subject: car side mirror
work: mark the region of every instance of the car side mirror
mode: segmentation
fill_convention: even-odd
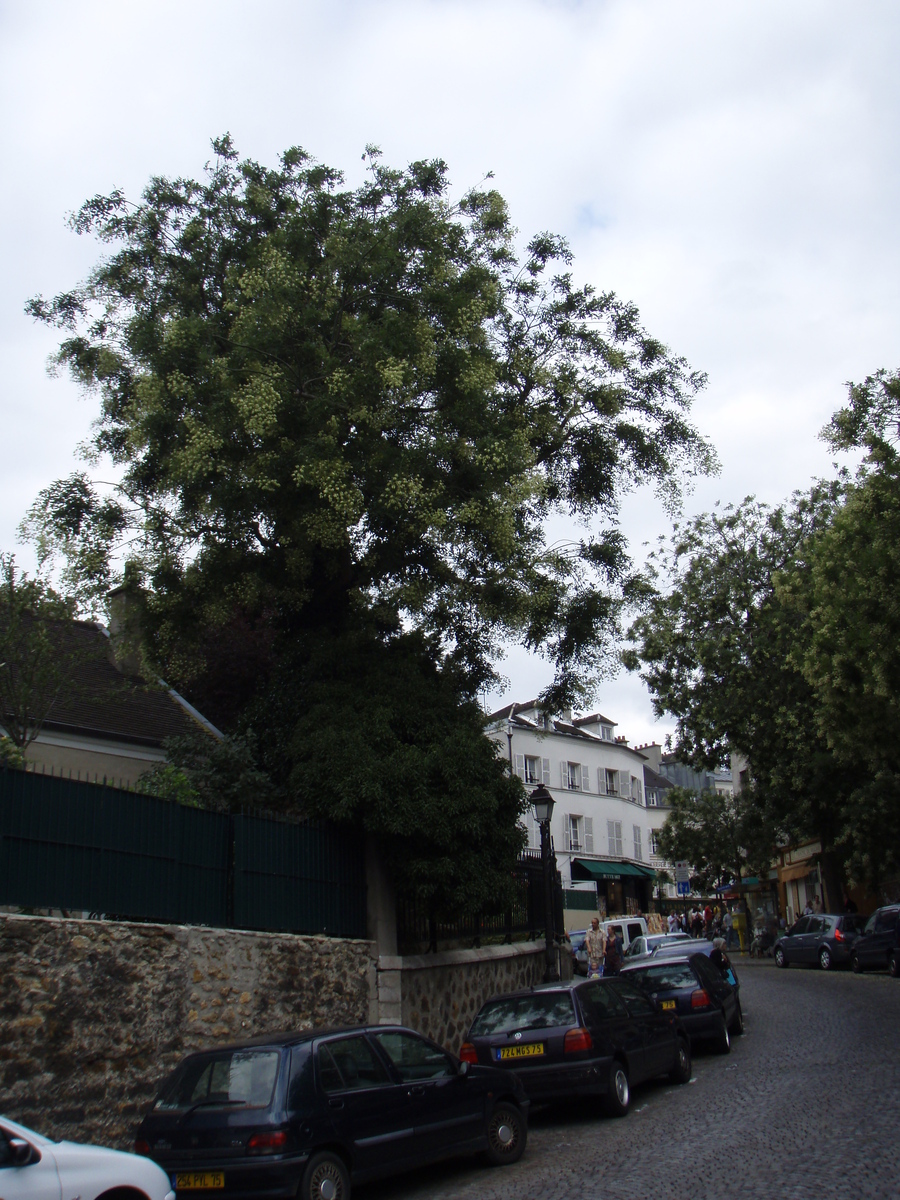
[[[11,1162],[13,1166],[21,1167],[29,1164],[32,1159],[32,1147],[28,1142],[21,1138],[13,1137],[9,1139],[9,1144],[11,1155]]]
[[[467,1061],[460,1061],[458,1065],[458,1074],[463,1077],[468,1074],[469,1064]]]

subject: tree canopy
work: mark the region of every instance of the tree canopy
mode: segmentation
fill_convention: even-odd
[[[604,662],[629,564],[615,516],[622,491],[648,482],[673,501],[685,476],[714,469],[714,453],[686,416],[703,378],[643,330],[634,306],[572,281],[570,253],[561,238],[541,233],[519,257],[505,202],[495,190],[474,190],[452,204],[445,165],[436,160],[393,171],[370,149],[367,182],[348,190],[339,174],[292,148],[275,171],[239,158],[226,136],[202,181],[154,178],[137,205],[118,192],[86,202],[72,224],[113,247],[83,285],[50,301],[30,301],[33,315],[65,331],[57,362],[103,398],[91,449],[118,467],[117,484],[105,492],[79,473],[42,493],[26,524],[43,555],[64,554],[66,584],[88,604],[97,602],[115,575],[117,550],[139,566],[148,587],[149,621],[162,667],[186,645],[185,626],[224,623],[236,609],[272,608],[282,626],[334,628],[376,608],[439,639],[482,682],[503,637],[549,652],[557,664],[556,699],[568,700],[588,672]],[[592,523],[578,543],[554,544],[547,537],[547,519],[560,513]]]
[[[752,499],[679,526],[657,555],[645,608],[631,630],[634,643],[625,658],[648,682],[658,712],[674,714],[678,723],[678,749],[690,761],[710,766],[730,749],[747,758],[757,816],[774,842],[821,839],[826,891],[831,904],[840,903],[842,874],[876,885],[900,867],[900,709],[898,705],[900,610],[898,606],[900,523],[900,380],[881,371],[850,390],[848,406],[836,413],[823,435],[836,450],[863,448],[868,454],[855,479],[846,470],[773,508]]]

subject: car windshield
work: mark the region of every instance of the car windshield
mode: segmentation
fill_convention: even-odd
[[[280,1055],[277,1050],[234,1050],[200,1056],[187,1060],[163,1089],[154,1106],[156,1110],[165,1111],[204,1106],[240,1106],[265,1108],[270,1104],[278,1070]]]
[[[630,981],[637,984],[647,993],[697,987],[696,978],[689,964],[684,962],[675,962],[644,967],[634,971],[629,971],[625,977]]]
[[[524,996],[503,997],[486,1003],[477,1015],[471,1028],[470,1036],[481,1036],[507,1031],[575,1025],[574,1006],[569,992],[548,992]]]

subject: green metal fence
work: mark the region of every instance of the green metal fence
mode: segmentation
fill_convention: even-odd
[[[354,937],[366,936],[366,894],[363,838],[320,822],[294,823],[256,814],[226,815],[191,808],[117,788],[6,768],[0,769],[0,905],[56,909],[143,920]]]

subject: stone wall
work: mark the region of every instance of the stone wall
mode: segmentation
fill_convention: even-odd
[[[417,956],[381,956],[378,961],[378,995],[380,1018],[383,1022],[397,1021],[423,1033],[457,1054],[474,1016],[485,1000],[493,995],[532,986],[542,980],[545,967],[544,945],[543,941]]]
[[[359,1024],[376,1018],[374,946],[372,942],[174,926],[0,915],[0,1112],[45,1134],[130,1149],[134,1128],[151,1102],[160,1079],[193,1049],[284,1029],[330,1024]]]

